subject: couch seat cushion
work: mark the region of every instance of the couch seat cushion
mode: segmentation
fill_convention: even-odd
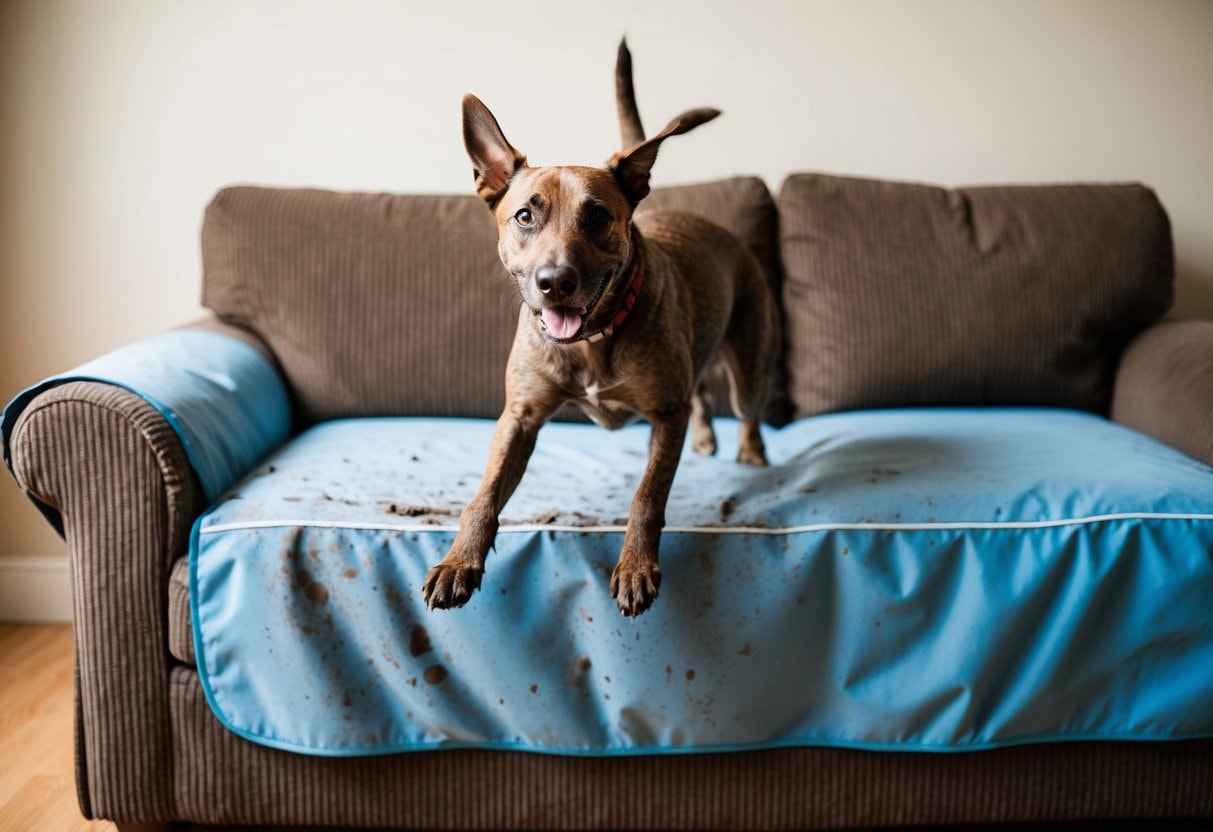
[[[664,582],[656,606],[635,621],[619,617],[607,588],[632,494],[644,467],[648,429],[639,425],[613,434],[585,425],[548,424],[504,520],[479,593],[460,611],[428,612],[420,595],[421,580],[453,540],[459,511],[477,486],[493,429],[489,421],[437,419],[351,419],[317,425],[271,457],[198,521],[191,556],[190,588],[197,661],[209,703],[226,726],[252,741],[300,752],[337,755],[458,747],[499,748],[574,754],[656,753],[808,745],[917,750],[962,750],[1060,739],[1164,739],[1213,735],[1213,469],[1089,413],[1032,409],[862,411],[817,417],[767,432],[769,469],[735,465],[736,422],[717,420],[721,458],[684,457],[671,493],[661,554]]]

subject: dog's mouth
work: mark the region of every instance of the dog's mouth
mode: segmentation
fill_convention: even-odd
[[[575,339],[580,332],[584,322],[584,317],[588,312],[587,307],[578,308],[563,306],[541,308],[539,313],[543,331],[554,341],[567,343]]]
[[[544,334],[553,342],[567,344],[577,340],[583,330],[586,320],[595,309],[605,293],[615,269],[610,269],[603,276],[593,298],[584,306],[577,307],[560,305],[531,310],[539,317]]]

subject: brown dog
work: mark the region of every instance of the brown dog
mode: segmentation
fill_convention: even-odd
[[[617,95],[625,147],[602,167],[532,167],[508,142],[494,116],[471,94],[463,99],[463,137],[474,168],[477,193],[487,202],[499,226],[498,251],[522,299],[519,323],[506,371],[506,405],[497,425],[481,487],[461,516],[460,529],[449,553],[427,574],[422,591],[430,608],[461,607],[480,585],[487,553],[494,543],[500,512],[520,480],[541,427],[563,403],[573,401],[598,424],[615,430],[641,415],[652,424],[649,462],[632,503],[623,547],[609,587],[622,614],[635,617],[651,606],[661,584],[658,550],[667,499],[690,422],[694,451],[711,455],[717,448],[702,378],[711,361],[722,359],[730,377],[733,409],[742,420],[738,461],[766,465],[759,424],[768,395],[780,324],[759,263],[735,236],[703,219],[675,213],[651,213],[632,219],[638,204],[649,194],[650,171],[662,142],[716,117],[718,110],[689,110],[646,141],[632,93],[630,57],[623,43],[617,67]]]

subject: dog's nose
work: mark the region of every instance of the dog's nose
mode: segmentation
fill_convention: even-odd
[[[536,279],[537,285],[542,294],[557,301],[565,299],[575,293],[579,285],[579,276],[577,271],[572,265],[560,265],[556,266],[545,266],[538,269],[536,273]]]

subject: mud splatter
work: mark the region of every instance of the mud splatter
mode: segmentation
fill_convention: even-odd
[[[526,525],[564,525],[583,528],[601,525],[602,521],[598,517],[584,514],[576,511],[563,513],[555,510],[538,513],[522,519],[502,518],[499,523],[503,526]]]
[[[442,683],[448,676],[448,671],[443,665],[435,664],[427,668],[424,672],[424,678],[429,684],[436,685]]]
[[[358,574],[358,570],[353,568],[348,568],[342,573],[345,578],[350,579],[355,578]]]
[[[736,497],[729,497],[720,505],[720,516],[722,521],[727,521],[736,509],[737,502]]]
[[[353,702],[350,694],[347,690],[344,694],[342,701],[342,705],[347,708],[352,706]]]
[[[410,639],[409,650],[411,656],[415,657],[420,656],[432,651],[433,647],[428,632],[424,626],[417,625],[412,628]]]
[[[578,656],[573,660],[572,665],[568,673],[568,682],[571,687],[583,693],[587,693],[587,676],[588,672],[592,666],[592,662],[588,656]]]
[[[739,651],[739,655],[748,656],[752,654],[752,645],[748,640],[744,645]]]
[[[530,686],[530,690],[532,694],[536,694],[537,693],[539,688],[538,684],[533,684]]]
[[[303,590],[305,596],[310,601],[318,605],[322,605],[326,603],[329,597],[328,589],[322,584],[318,582],[312,581],[305,586]]]
[[[688,682],[693,681],[695,678],[696,674],[694,669],[688,669],[685,674],[685,677]]]
[[[425,506],[391,503],[385,508],[388,513],[406,517],[441,516],[448,517],[459,516],[460,511],[452,508]]]

